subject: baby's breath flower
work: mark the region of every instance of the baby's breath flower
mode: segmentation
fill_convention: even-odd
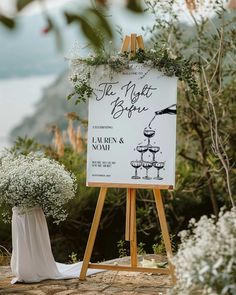
[[[19,207],[20,212],[24,213],[29,209],[39,205],[43,210],[46,216],[52,216],[57,223],[66,219],[67,215],[62,206],[74,197],[76,189],[76,180],[74,175],[67,171],[66,171],[64,167],[54,160],[48,159],[41,155],[34,153],[27,155],[14,155],[9,153],[0,159],[0,205],[3,205],[7,207]],[[6,221],[6,212],[4,212],[4,218]]]
[[[177,253],[173,259],[176,269],[177,283],[176,287],[172,290],[173,294],[195,294],[195,290],[200,290],[203,294],[207,294],[211,295],[216,294],[226,294],[231,295],[236,294],[236,210],[234,207],[232,210],[224,213],[222,210],[217,221],[215,217],[208,218],[204,215],[197,223],[193,218],[189,224],[189,230],[180,233],[181,240],[181,244]]]

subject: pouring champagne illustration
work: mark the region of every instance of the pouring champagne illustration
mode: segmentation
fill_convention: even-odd
[[[172,115],[176,115],[177,111],[176,110],[176,104],[172,104],[172,105],[164,109],[157,111],[156,111],[154,116],[148,125],[149,128],[151,128],[151,125],[154,120],[155,120],[156,116],[161,115],[167,114]]]
[[[156,132],[151,126],[153,122],[158,116],[167,114],[168,115],[176,115],[177,111],[176,110],[176,104],[173,104],[163,109],[159,110],[154,113],[154,116],[149,123],[147,127],[145,127],[143,133],[145,137],[146,137],[148,142],[147,145],[141,145],[141,144],[136,146],[136,150],[140,153],[140,160],[138,161],[132,161],[130,162],[131,166],[135,168],[135,175],[130,178],[135,179],[139,179],[138,172],[138,168],[143,167],[146,171],[145,177],[141,177],[144,178],[142,179],[149,180],[153,178],[148,175],[148,170],[152,167],[153,167],[158,170],[157,171],[157,175],[152,179],[160,180],[164,179],[160,176],[160,170],[164,168],[165,166],[165,161],[161,161],[161,162],[156,160],[156,154],[160,151],[160,147],[158,146],[153,146],[151,143],[151,139],[155,136]],[[149,151],[152,155],[152,161],[148,161],[144,160],[144,154]]]

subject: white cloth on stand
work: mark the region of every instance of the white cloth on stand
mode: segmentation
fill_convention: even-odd
[[[12,272],[15,277],[12,281],[13,285],[16,281],[30,283],[39,282],[46,279],[63,279],[78,278],[82,267],[82,261],[74,264],[64,264],[55,262],[52,252],[47,224],[45,216],[41,208],[40,207],[36,207],[29,210],[24,214],[20,214],[19,209],[15,207],[13,208],[12,225],[12,240],[13,248],[11,262],[11,266]],[[95,274],[102,270],[94,270],[88,269],[87,275]]]

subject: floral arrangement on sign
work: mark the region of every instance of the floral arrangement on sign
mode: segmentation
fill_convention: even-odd
[[[170,51],[166,47],[161,48],[156,44],[154,44],[154,48],[145,50],[138,49],[135,55],[131,58],[129,58],[130,52],[121,52],[112,55],[103,50],[98,51],[97,53],[86,58],[78,58],[72,59],[71,66],[72,72],[69,78],[73,86],[73,92],[68,95],[67,99],[69,100],[74,97],[76,98],[75,102],[76,104],[84,101],[92,95],[93,91],[92,87],[90,85],[90,80],[93,69],[94,66],[105,65],[110,73],[115,72],[121,72],[125,69],[129,68],[132,62],[136,62],[157,69],[167,76],[175,76],[179,78],[179,80],[185,82],[186,86],[186,91],[190,91],[194,94],[199,94],[199,91],[197,83],[195,79],[195,75],[197,71],[197,67],[195,63],[189,59],[184,59],[180,56],[173,56]],[[79,74],[74,72],[74,68],[79,66]]]
[[[181,294],[185,295],[200,294],[196,291],[201,291],[201,294],[206,294],[212,295],[223,294],[231,295],[236,294],[236,208],[233,208],[229,211],[224,213],[221,211],[218,221],[215,217],[209,218],[204,216],[197,222],[194,220],[191,221],[189,230],[180,233],[181,240],[181,244],[177,253],[173,259],[177,278],[177,283],[171,294]]]
[[[0,206],[4,206],[3,219],[9,222],[10,212],[11,207],[18,207],[23,215],[27,210],[36,206],[40,206],[43,210],[46,216],[51,216],[54,218],[54,222],[57,223],[66,219],[67,214],[63,206],[65,204],[74,197],[76,189],[76,178],[71,172],[66,171],[64,167],[54,160],[46,158],[42,155],[35,153],[31,153],[27,155],[19,155],[8,153],[0,159]]]

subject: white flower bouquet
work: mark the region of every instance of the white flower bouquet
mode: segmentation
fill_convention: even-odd
[[[189,294],[206,294],[213,295],[224,294],[231,295],[236,294],[236,208],[231,209],[233,210],[224,213],[221,211],[218,221],[213,217],[208,219],[205,215],[196,223],[193,219],[190,223],[190,229],[180,233],[181,241],[182,242],[176,255],[173,259],[176,269],[177,283],[175,287],[172,291],[172,294]],[[194,292],[198,290],[202,292],[200,293]]]
[[[54,160],[45,157],[36,153],[32,153],[26,156],[8,153],[0,159],[0,206],[4,206],[6,208],[18,207],[22,213],[34,207],[39,206],[42,208],[46,216],[52,216],[57,224],[58,223],[66,219],[67,214],[63,206],[67,202],[74,197],[76,189],[76,179],[74,175],[67,171],[66,171],[64,167]],[[3,214],[6,220],[7,214],[7,210]]]

